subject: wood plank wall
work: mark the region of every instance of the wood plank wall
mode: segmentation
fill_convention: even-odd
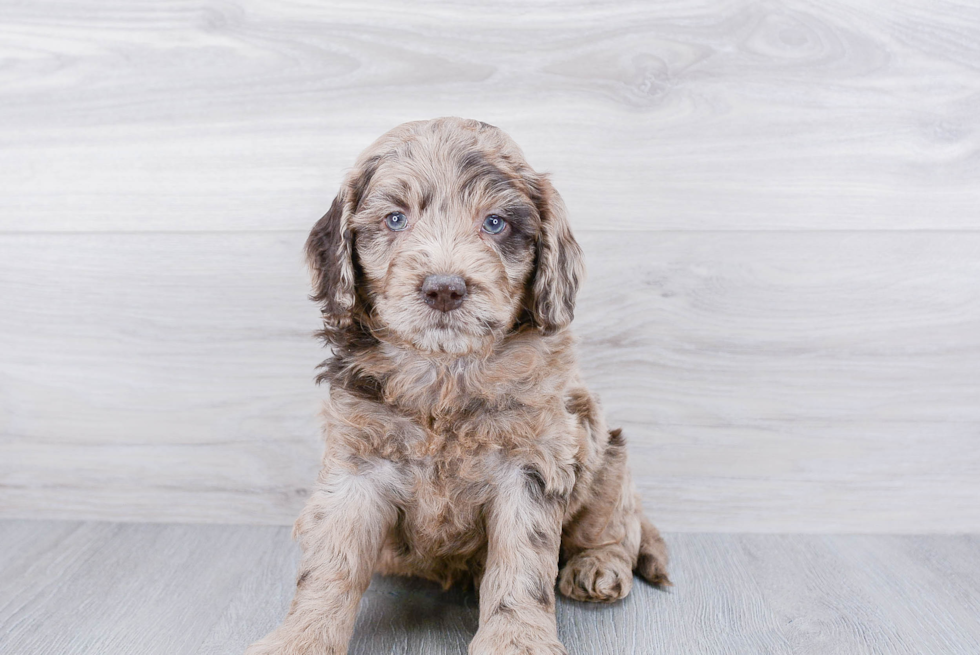
[[[39,1],[0,8],[0,516],[287,524],[296,516],[315,476],[319,452],[313,367],[325,355],[311,336],[318,323],[300,253],[306,231],[327,207],[355,155],[380,133],[405,120],[460,114],[503,126],[523,147],[532,166],[552,173],[586,252],[590,275],[575,320],[586,377],[602,396],[612,424],[625,426],[637,481],[652,516],[668,530],[957,532],[980,530],[980,6],[973,2],[797,1],[563,2],[155,2]]]

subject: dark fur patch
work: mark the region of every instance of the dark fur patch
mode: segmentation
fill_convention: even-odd
[[[519,411],[527,406],[515,398],[507,397],[503,398],[502,402],[492,403],[485,398],[476,396],[469,399],[465,405],[457,409],[452,416],[458,422],[483,419],[489,414],[509,413]],[[493,322],[489,322],[490,326],[494,325]]]
[[[486,399],[478,396],[470,398],[464,406],[458,410],[458,419],[462,421],[475,419],[480,417],[485,414],[490,410],[490,406]]]
[[[581,418],[586,422],[591,420],[590,401],[588,394],[576,389],[569,393],[565,400],[565,406],[567,411]]]
[[[360,208],[361,203],[364,199],[367,189],[371,182],[379,166],[382,159],[382,155],[375,155],[365,162],[361,174],[356,177],[352,182],[350,187],[351,201],[355,214]]]
[[[472,149],[464,154],[458,165],[462,179],[460,189],[464,195],[470,194],[477,186],[482,185],[491,190],[503,191],[513,186],[513,180],[503,171],[488,160],[482,151]]]
[[[578,417],[583,425],[590,426],[594,424],[594,405],[591,397],[589,393],[583,389],[574,389],[565,397],[565,407],[568,412]]]
[[[394,548],[395,554],[400,557],[406,557],[411,554],[411,546],[406,529],[406,513],[403,507],[397,507],[397,518],[390,535]]]
[[[546,483],[542,474],[538,469],[532,466],[526,466],[522,469],[525,476],[525,482],[529,492],[534,498],[543,498],[546,494]]]
[[[655,586],[662,587],[674,586],[673,585],[666,573],[662,572],[659,568],[656,560],[652,555],[641,550],[638,556],[636,569],[647,581]]]
[[[532,210],[524,206],[514,205],[502,211],[501,216],[508,222],[509,228],[502,234],[494,237],[492,241],[506,260],[513,262],[519,262],[524,260],[532,250],[533,239],[536,232]]]
[[[330,209],[313,227],[306,242],[306,251],[308,260],[314,273],[314,293],[310,296],[311,300],[322,304],[324,313],[338,314],[343,309],[335,303],[336,290],[341,283],[341,267],[338,259],[341,255],[343,235],[341,233],[341,222],[344,202],[339,194],[332,202]]]
[[[530,250],[530,240],[520,233],[512,232],[495,241],[495,242],[503,258],[511,262],[521,262]]]
[[[377,192],[371,197],[380,199],[388,204],[402,209],[407,210],[409,206],[407,199],[408,195],[402,192],[384,191],[382,192]]]
[[[529,465],[522,468],[525,478],[525,485],[531,498],[537,502],[542,503],[549,503],[562,502],[566,500],[564,496],[556,492],[549,492],[543,475],[536,467]]]
[[[553,589],[550,589],[547,584],[540,580],[534,583],[533,583],[528,591],[530,596],[540,605],[545,608],[550,608],[553,604]]]
[[[529,175],[525,179],[538,212],[541,223],[540,235],[536,243],[537,257],[535,267],[532,308],[535,321],[544,334],[552,334],[563,328],[573,318],[575,301],[580,282],[577,273],[582,253],[570,230],[566,219],[552,204],[552,197],[557,195],[546,177]]]
[[[493,615],[504,614],[513,614],[515,610],[506,600],[502,600],[493,611]]]
[[[622,428],[617,428],[609,431],[609,445],[613,447],[620,448],[625,447],[626,443],[626,439],[622,434]]]
[[[323,338],[333,349],[334,359],[343,359],[345,365],[354,365],[357,359],[378,346],[379,342],[362,323],[356,322],[343,329],[325,330],[317,335]],[[319,368],[328,366],[329,360],[322,363]]]
[[[529,543],[536,549],[544,549],[550,546],[553,540],[545,531],[540,528],[535,528],[529,533],[528,538]]]
[[[316,378],[316,383],[328,382],[332,388],[341,388],[358,397],[377,402],[383,402],[385,381],[362,373],[357,366],[357,361],[366,353],[377,347],[378,341],[358,321],[344,330],[325,330],[320,334],[332,348],[332,357],[322,362],[318,368],[319,372]]]
[[[538,221],[535,210],[530,206],[523,204],[511,204],[503,209],[502,213],[504,217],[515,231],[519,231],[526,236],[536,235],[538,227]]]
[[[384,399],[384,383],[374,377],[365,375],[352,374],[345,379],[343,384],[343,388],[353,395],[363,399],[381,403]]]
[[[350,181],[349,186],[335,197],[329,210],[312,228],[305,245],[307,259],[313,272],[314,293],[310,296],[312,300],[319,303],[326,323],[334,322],[350,310],[338,298],[356,299],[358,273],[355,249],[356,236],[351,230],[342,228],[344,208],[348,202],[354,206],[356,213],[382,157],[376,156],[368,160],[359,174]],[[353,286],[346,281],[341,273],[348,263],[353,268],[355,281]],[[349,262],[343,260],[349,258]]]
[[[432,202],[433,197],[433,193],[431,189],[426,189],[423,193],[420,200],[419,207],[419,211],[422,212],[426,211],[426,210]]]
[[[309,570],[304,571],[298,576],[296,584],[297,588],[301,588],[304,585],[311,573]]]

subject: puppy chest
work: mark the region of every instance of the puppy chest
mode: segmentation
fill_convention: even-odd
[[[426,467],[418,467],[413,471],[411,489],[401,508],[397,535],[413,551],[438,555],[478,550],[485,541],[483,516],[484,508],[491,498],[490,472],[477,467],[439,461]]]

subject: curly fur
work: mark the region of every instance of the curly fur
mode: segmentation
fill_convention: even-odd
[[[421,576],[447,585],[473,579],[480,593],[480,627],[470,646],[470,654],[565,653],[556,633],[554,587],[573,599],[610,602],[629,594],[634,570],[653,584],[668,585],[666,546],[654,526],[644,517],[630,477],[624,438],[619,430],[608,430],[597,399],[581,381],[568,329],[583,272],[582,253],[571,232],[562,200],[547,178],[531,170],[517,147],[500,129],[476,121],[446,118],[404,124],[382,136],[360,156],[326,215],[314,227],[306,244],[316,300],[324,316],[323,337],[334,351],[318,377],[331,385],[324,411],[326,447],[317,487],[294,527],[304,553],[292,605],[281,627],[250,648],[247,654],[346,654],[360,598],[374,572]],[[421,281],[430,274],[462,275],[469,291],[459,309],[439,313],[420,298]],[[504,217],[509,225],[499,236],[480,231],[483,220],[490,212]],[[395,210],[406,214],[410,227],[397,233],[385,228],[384,217]]]

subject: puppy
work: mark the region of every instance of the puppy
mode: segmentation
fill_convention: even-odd
[[[518,147],[498,128],[473,120],[444,118],[402,124],[381,137],[360,156],[326,215],[315,224],[305,247],[324,321],[322,336],[334,351],[318,378],[331,384],[324,411],[326,446],[317,486],[293,529],[303,550],[294,599],[281,627],[248,649],[247,654],[340,655],[347,652],[360,599],[374,573],[421,576],[447,585],[470,578],[479,587],[479,628],[469,648],[470,654],[565,654],[556,632],[555,581],[563,594],[577,600],[612,602],[629,594],[634,570],[654,585],[668,585],[666,547],[657,530],[644,516],[627,467],[625,441],[619,430],[608,430],[598,402],[581,381],[568,328],[583,270],[582,252],[571,233],[563,202],[547,178],[531,170]]]

